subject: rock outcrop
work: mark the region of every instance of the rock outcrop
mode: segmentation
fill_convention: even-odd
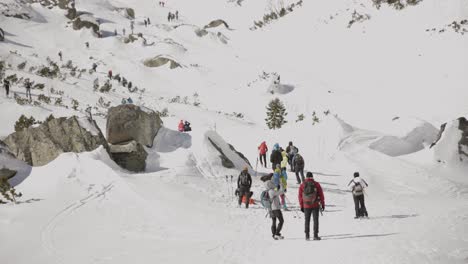
[[[106,133],[108,142],[111,144],[119,144],[128,142],[134,140],[139,143],[146,146],[151,147],[153,146],[153,141],[162,125],[162,121],[157,113],[147,108],[141,108],[132,104],[126,104],[115,107],[111,107],[108,112],[107,125]]]
[[[157,56],[153,58],[147,59],[143,62],[145,66],[150,67],[159,67],[167,64],[168,62],[169,64],[170,69],[174,69],[182,66],[179,63],[172,59],[164,57],[165,56]]]
[[[4,141],[13,155],[17,158],[32,166],[41,166],[47,164],[61,154],[67,152],[80,152],[91,151],[102,145],[107,149],[108,145],[102,133],[94,121],[89,121],[86,117],[79,118],[75,116],[68,118],[54,118],[36,127],[30,127],[18,132],[9,135]]]
[[[436,141],[431,145],[431,148],[434,148],[435,159],[440,162],[449,163],[458,163],[462,162],[468,164],[468,122],[465,117],[461,117],[449,123],[442,124],[441,129]]]
[[[110,155],[113,160],[121,167],[130,171],[137,172],[141,172],[145,170],[146,166],[146,159],[148,155],[147,153],[141,144],[133,140],[123,144],[114,145],[110,144]]]
[[[204,29],[208,28],[212,28],[217,27],[221,25],[224,25],[228,30],[229,28],[228,24],[225,21],[221,19],[217,19],[212,21],[208,24],[204,26]]]
[[[83,28],[85,28],[92,29],[92,30],[95,34],[99,36],[99,24],[97,20],[92,16],[87,14],[84,14],[77,17],[73,20],[73,29],[75,30],[79,30]]]

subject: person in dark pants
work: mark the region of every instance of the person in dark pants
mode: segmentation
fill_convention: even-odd
[[[368,187],[368,185],[366,181],[360,177],[359,172],[355,172],[353,176],[355,177],[350,181],[348,185],[352,191],[353,195],[353,198],[355,206],[355,215],[356,213],[355,219],[359,218],[360,217],[368,217],[368,213],[365,205],[364,194],[364,189]]]
[[[314,222],[313,239],[316,240],[322,240],[318,235],[319,231],[319,212],[324,210],[325,206],[325,201],[323,192],[322,188],[320,184],[314,180],[312,172],[307,172],[306,178],[299,188],[299,192],[298,196],[301,209],[305,216],[305,236],[306,240],[310,240],[310,220],[312,216]]]
[[[273,150],[270,156],[270,161],[272,164],[272,169],[275,170],[278,164],[279,165],[280,165],[283,159],[280,148],[278,143],[277,142],[274,146]]]
[[[266,181],[266,186],[270,200],[271,204],[271,209],[270,216],[272,219],[272,223],[271,230],[273,239],[277,240],[285,238],[281,235],[281,231],[284,223],[283,213],[282,215],[281,209],[280,196],[284,194],[284,190],[281,184],[279,190],[274,189],[276,188],[275,184],[272,180]],[[278,220],[278,225],[277,223]]]
[[[4,87],[6,91],[6,96],[9,97],[10,82],[9,81],[5,79],[4,82]]]
[[[305,181],[304,176],[304,167],[305,165],[303,157],[299,154],[296,154],[293,163],[294,161],[294,165],[293,166],[295,170],[296,176],[297,184],[301,184],[301,179],[303,183]]]
[[[266,168],[267,167],[266,158],[266,153],[268,152],[268,148],[265,141],[263,141],[258,148],[259,152],[259,157],[261,165]]]
[[[248,171],[248,167],[246,165],[243,170],[240,174],[238,178],[237,185],[237,187],[239,191],[239,198],[238,203],[241,207],[243,195],[244,196],[246,196],[246,208],[250,207],[249,206],[250,196],[251,194],[250,189],[252,184],[252,180],[251,176]]]
[[[31,90],[32,86],[32,82],[27,78],[25,81],[24,86],[25,84],[26,92],[26,97],[29,98],[30,101],[32,101]]]

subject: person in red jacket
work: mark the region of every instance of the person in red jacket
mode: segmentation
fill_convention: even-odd
[[[305,232],[306,240],[310,240],[310,220],[312,215],[314,223],[314,240],[322,240],[318,235],[319,229],[319,210],[323,211],[325,207],[325,201],[323,192],[322,188],[320,184],[314,180],[312,172],[307,172],[305,181],[300,185],[298,196],[301,209],[305,216]]]
[[[258,148],[259,152],[259,156],[260,162],[263,167],[267,168],[266,157],[266,153],[268,152],[268,148],[265,141],[264,140]]]
[[[178,125],[178,131],[180,132],[184,132],[184,124],[183,120],[180,120],[180,123]]]

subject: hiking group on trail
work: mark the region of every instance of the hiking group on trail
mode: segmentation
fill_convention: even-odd
[[[281,233],[284,223],[284,219],[282,210],[289,211],[286,201],[290,202],[286,197],[288,186],[287,181],[288,177],[287,172],[287,166],[290,165],[290,171],[295,173],[297,182],[300,186],[298,192],[298,203],[301,211],[304,215],[304,231],[306,240],[321,240],[319,233],[319,218],[325,209],[325,198],[323,190],[319,182],[316,181],[312,172],[308,171],[304,177],[305,162],[297,147],[293,145],[290,141],[285,151],[278,143],[274,143],[270,157],[270,161],[273,172],[264,175],[259,179],[264,182],[265,190],[261,192],[260,197],[261,205],[267,210],[267,214],[272,219],[271,228],[272,237],[276,240],[285,238]],[[368,187],[367,182],[359,176],[359,172],[355,172],[352,179],[348,185],[353,196],[353,200],[355,205],[356,219],[363,217],[368,217],[367,211],[364,200],[364,189]],[[239,208],[245,200],[245,207],[249,209],[249,205],[253,192],[251,191],[252,183],[252,179],[248,171],[248,167],[244,167],[238,178],[236,194],[239,196],[238,202]],[[258,153],[257,165],[259,160],[262,167],[268,168],[266,157],[269,149],[266,142],[264,141],[257,147]],[[313,229],[309,228],[313,220]]]

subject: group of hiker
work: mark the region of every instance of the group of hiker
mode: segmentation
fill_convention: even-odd
[[[286,203],[287,181],[287,165],[289,164],[291,171],[296,173],[297,184],[300,184],[298,194],[298,202],[305,219],[304,225],[305,239],[310,240],[312,235],[312,240],[321,240],[319,233],[319,217],[325,209],[325,198],[323,190],[319,182],[315,181],[313,173],[309,171],[304,178],[304,160],[296,146],[290,141],[285,151],[278,143],[274,144],[272,152],[270,156],[271,167],[273,172],[261,177],[266,189],[261,193],[260,198],[262,204],[268,211],[269,216],[272,220],[271,230],[273,239],[277,240],[285,238],[280,234],[285,221],[281,210],[288,210]],[[365,205],[364,196],[364,188],[368,187],[367,182],[361,178],[359,172],[355,172],[352,179],[348,185],[352,192],[355,208],[356,218],[367,217],[368,215]],[[241,206],[244,199],[246,208],[248,208],[253,192],[251,192],[252,178],[248,171],[248,167],[244,167],[238,178],[237,185],[236,195],[238,195],[238,205]],[[260,164],[267,169],[266,157],[268,150],[265,140],[258,147]],[[310,230],[310,225],[311,219],[313,222],[313,231]]]
[[[179,124],[178,125],[178,131],[181,132],[187,132],[192,131],[190,122],[186,121],[188,120],[183,121],[185,120],[180,120]]]
[[[26,78],[23,83],[24,86],[26,90],[26,97],[31,101],[32,101],[31,88],[32,90],[33,82],[28,78]],[[3,81],[3,86],[5,90],[6,94],[7,99],[9,96],[11,85],[10,81],[6,78],[4,78]]]
[[[175,13],[169,12],[168,15],[168,22],[170,22],[174,20],[178,20],[179,18],[179,13],[176,9]]]

